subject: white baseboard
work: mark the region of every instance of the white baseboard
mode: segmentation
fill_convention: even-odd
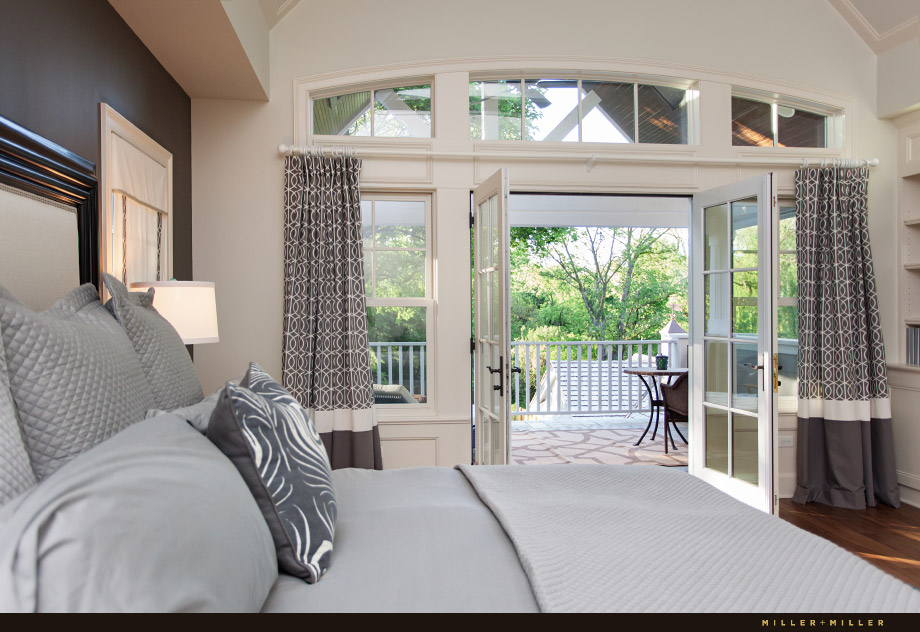
[[[900,499],[902,503],[920,508],[920,491],[904,485],[899,485]]]
[[[777,487],[779,498],[791,498],[794,494],[796,486],[796,474],[779,474]]]

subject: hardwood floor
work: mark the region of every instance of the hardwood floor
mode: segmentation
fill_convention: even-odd
[[[799,504],[787,499],[780,499],[780,517],[799,527],[829,540],[864,559],[892,575],[920,589],[920,508],[904,504],[898,509],[882,505],[864,511],[843,509],[817,503]]]

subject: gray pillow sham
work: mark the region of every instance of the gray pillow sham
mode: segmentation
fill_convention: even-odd
[[[310,583],[317,582],[329,566],[332,552],[337,510],[329,460],[324,446],[307,413],[287,391],[253,362],[246,377],[240,385],[227,384],[208,425],[207,435],[236,465],[257,501],[274,540],[280,569]]]
[[[37,482],[22,437],[14,405],[10,391],[2,339],[0,334],[0,506],[34,486]]]
[[[0,611],[79,612],[106,611],[148,612],[227,611],[258,612],[277,578],[277,560],[271,536],[257,505],[235,467],[205,438],[177,416],[165,415],[138,423],[71,461],[29,493],[3,508],[0,530]]]
[[[153,305],[154,290],[150,289],[147,293],[132,293],[119,281],[107,273],[102,275],[112,298],[107,306],[121,325],[134,347],[152,390],[156,408],[168,410],[192,405],[201,401],[203,394],[197,374],[188,352],[179,335],[170,323],[157,312]]]
[[[35,475],[40,482],[72,458],[143,418],[147,410],[153,407],[153,396],[132,344],[110,313],[100,304],[96,288],[89,283],[75,289],[44,312],[35,313],[11,297],[7,291],[0,292],[0,336],[3,340],[11,394],[17,410],[21,430]]]
[[[222,393],[223,388],[220,388],[209,395],[200,402],[189,406],[178,408],[168,411],[157,409],[148,410],[146,416],[148,418],[171,413],[187,421],[190,425],[201,433],[205,434],[212,414]]]

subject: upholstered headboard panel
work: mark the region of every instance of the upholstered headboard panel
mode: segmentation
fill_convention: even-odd
[[[98,228],[97,185],[93,163],[34,133],[0,116],[0,283],[32,309],[43,310],[79,283],[91,282],[98,286]]]

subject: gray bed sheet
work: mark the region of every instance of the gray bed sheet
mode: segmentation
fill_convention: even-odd
[[[263,612],[404,612],[421,611],[444,612],[482,611],[533,612],[539,611],[531,588],[513,546],[501,526],[459,471],[434,467],[380,471],[349,469],[333,471],[339,513],[335,536],[335,548],[330,569],[318,583],[312,584],[282,573],[263,606]]]

